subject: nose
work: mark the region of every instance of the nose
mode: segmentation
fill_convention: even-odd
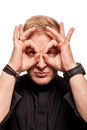
[[[39,62],[37,63],[37,67],[40,69],[44,69],[47,65],[45,61],[44,60],[42,53],[40,55]]]

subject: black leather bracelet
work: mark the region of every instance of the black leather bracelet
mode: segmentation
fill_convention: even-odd
[[[75,75],[80,74],[81,74],[85,75],[86,73],[84,68],[81,63],[77,63],[77,66],[73,68],[68,71],[66,71],[63,75],[66,80],[68,80]]]
[[[19,78],[19,76],[8,64],[4,67],[3,71],[13,76],[17,79]]]

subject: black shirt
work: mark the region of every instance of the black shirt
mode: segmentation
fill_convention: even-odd
[[[10,110],[8,114],[5,118],[1,123],[0,126],[0,130],[87,130],[87,126],[86,122],[82,119],[76,109],[70,89],[69,83],[65,81],[62,77],[56,76],[49,84],[42,86],[40,86],[34,83],[28,76],[29,75],[23,75],[25,76],[21,76],[15,85],[15,89],[13,95],[12,102]]]

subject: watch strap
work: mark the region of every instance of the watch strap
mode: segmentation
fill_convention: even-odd
[[[4,67],[3,71],[13,76],[17,79],[19,78],[19,75],[12,69],[14,68],[11,68],[8,64]]]
[[[75,75],[80,74],[81,74],[85,75],[86,73],[84,68],[81,63],[77,63],[79,62],[75,63],[77,64],[77,66],[65,72],[64,73],[63,75],[66,80],[68,80]]]

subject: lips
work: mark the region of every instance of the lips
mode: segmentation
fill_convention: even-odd
[[[35,72],[36,76],[42,78],[42,77],[46,77],[47,76],[47,72]]]

